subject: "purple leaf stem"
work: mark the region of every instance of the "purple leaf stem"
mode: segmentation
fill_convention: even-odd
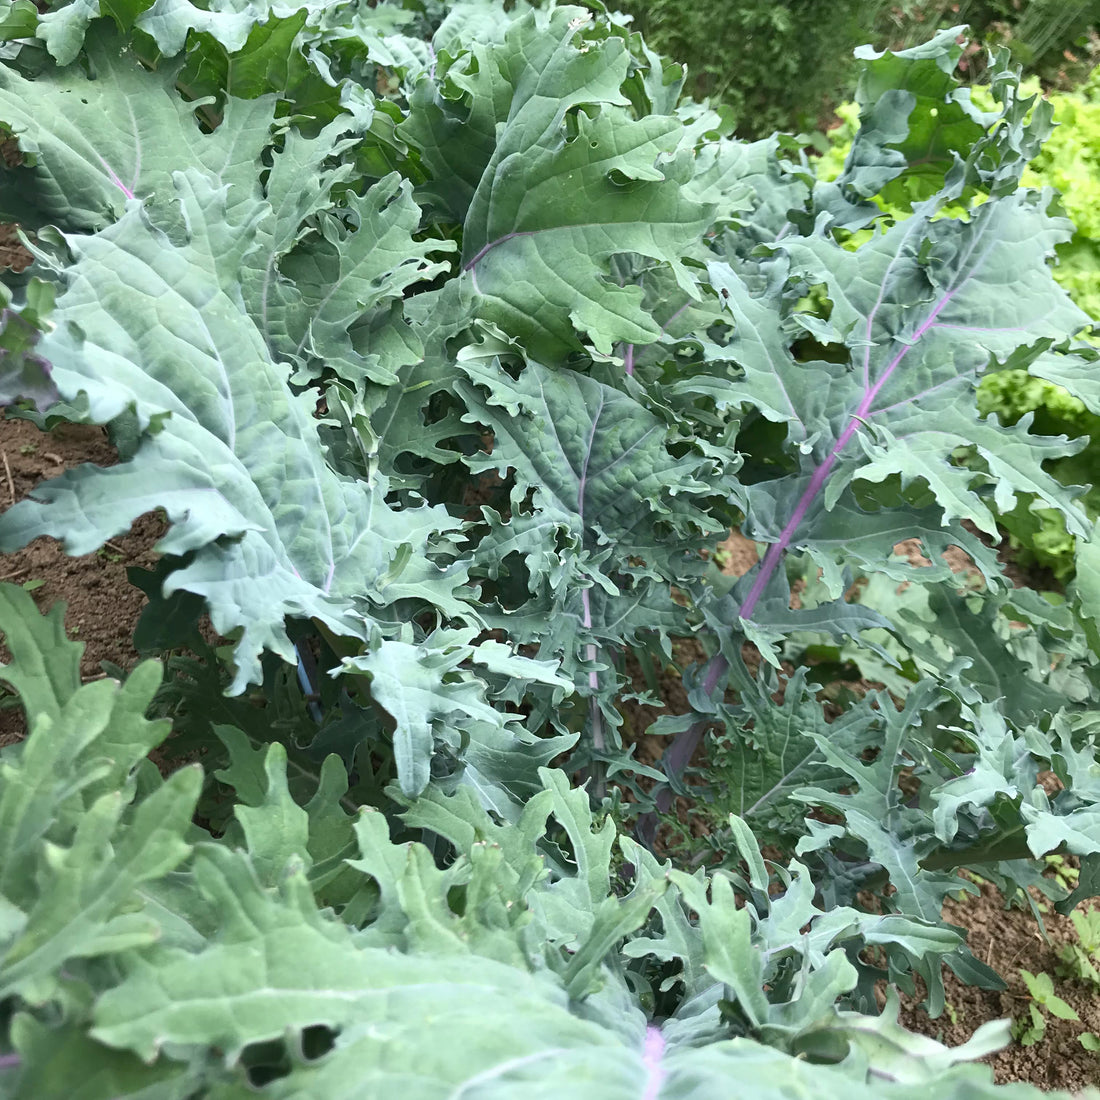
[[[97,153],[96,155],[107,172],[112,183],[121,190],[128,199],[133,199],[135,196],[133,191],[124,184],[105,159]]]
[[[908,353],[933,326],[938,316],[956,293],[958,287],[946,293],[917,330],[912,340],[895,355],[878,381],[869,387],[854,414],[824,460],[814,472],[807,487],[798,502],[778,541],[770,546],[752,587],[738,614],[743,620],[750,617],[813,500],[824,485],[838,457],[857,430],[873,415],[871,407],[879,393]]]
[[[590,709],[592,717],[593,739],[596,750],[602,752],[605,744],[602,727],[602,716],[595,695],[590,700]],[[589,589],[585,588],[581,592],[583,615],[583,625],[588,629],[592,627],[592,622]],[[597,646],[593,643],[587,643],[586,648],[586,659],[590,662],[595,663],[598,653]],[[593,669],[588,674],[590,688],[595,693],[599,691],[598,672]]]
[[[755,580],[738,613],[742,621],[750,618],[814,499],[824,486],[838,458],[853,436],[874,413],[871,408],[876,398],[908,353],[935,324],[937,318],[966,280],[947,291],[915,333],[912,339],[894,356],[877,382],[870,384],[869,363],[865,364],[866,392],[849,422],[819,466],[814,470],[809,483],[796,505],[777,542],[769,547]],[[664,754],[663,769],[668,776],[680,776],[689,762],[709,721],[703,718],[682,732]],[[702,687],[705,695],[710,696],[729,670],[729,663],[720,652],[712,657],[706,669]],[[657,806],[664,813],[671,807],[673,794],[670,788],[664,787],[657,794]],[[881,294],[868,321],[868,334],[876,311],[883,298]]]
[[[21,398],[31,401],[41,413],[61,398],[52,379],[52,364],[32,351],[42,334],[16,311],[0,308],[0,409]]]
[[[671,315],[661,327],[660,331],[660,335],[664,335],[665,333],[675,320],[692,305],[692,300],[689,299]]]
[[[635,344],[626,344],[624,350],[624,360],[625,372],[628,376],[632,376],[634,372]],[[663,336],[676,319],[692,305],[690,298],[669,317],[659,330],[658,339]]]
[[[0,1055],[0,1070],[13,1068],[21,1064],[21,1056],[12,1052],[12,1054]]]
[[[662,1084],[668,1074],[662,1064],[662,1060],[666,1044],[659,1027],[655,1025],[648,1025],[646,1032],[643,1053],[643,1066],[646,1072],[645,1090],[641,1100],[658,1100]]]
[[[578,502],[578,512],[582,533],[584,529],[585,497],[589,465],[592,455],[597,427],[603,408],[603,399],[593,418],[592,429],[589,437],[579,478],[577,498]],[[593,743],[596,752],[602,752],[605,746],[605,741],[602,725],[602,717],[598,701],[599,681],[598,672],[593,669],[589,673],[589,685],[593,693],[589,703],[592,720]],[[591,630],[592,620],[589,587],[584,587],[581,592],[583,619],[584,628]],[[598,655],[598,647],[593,643],[587,643],[586,648],[586,659],[594,665]],[[598,777],[596,793],[598,797],[603,798],[603,779]]]
[[[472,272],[474,268],[485,255],[503,243],[516,238],[537,236],[541,234],[561,230],[580,230],[592,228],[605,228],[605,224],[597,221],[592,221],[560,226],[548,226],[540,229],[511,231],[487,243],[476,253],[474,257],[463,265],[463,271]]]
[[[475,292],[480,293],[477,278],[476,265],[484,256],[496,247],[514,238],[530,236],[535,235],[533,231],[514,231],[484,245],[463,267],[463,271],[470,273]]]
[[[702,733],[710,719],[695,723],[677,737],[663,756],[662,764],[666,775],[682,775],[690,761],[701,739]],[[719,653],[710,659],[704,673],[702,688],[705,695],[710,696],[729,670],[729,664],[723,654]],[[673,791],[667,785],[658,790],[655,803],[661,812],[668,812],[672,805]]]

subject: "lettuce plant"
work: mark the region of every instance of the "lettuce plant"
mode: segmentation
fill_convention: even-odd
[[[2,985],[10,1072],[24,1093],[47,1096],[70,1066],[102,1067],[87,1096],[390,1095],[690,1095],[740,1072],[759,1089],[808,1087],[813,1063],[854,1087],[986,1089],[985,1078],[873,1012],[879,977],[943,1007],[942,964],[974,982],[1000,981],[939,918],[958,866],[975,866],[1023,899],[1051,851],[1082,858],[1081,884],[1065,905],[1092,895],[1100,851],[1100,794],[1092,777],[1100,613],[1100,541],[1079,497],[1044,467],[1082,444],[978,413],[973,394],[984,373],[1013,368],[1058,385],[1100,413],[1089,319],[1052,279],[1047,259],[1073,226],[1019,178],[1050,130],[1049,111],[1022,96],[1003,55],[992,59],[988,110],[955,84],[956,32],[900,54],[863,55],[862,122],[839,178],[818,183],[789,139],[732,140],[718,112],[681,99],[682,73],[601,8],[335,4],[310,8],[61,5],[43,13],[18,0],[5,9],[0,124],[20,153],[0,176],[0,214],[23,225],[37,263],[5,283],[3,399],[12,415],[107,424],[121,461],[70,470],[0,516],[0,548],[49,534],[84,554],[154,509],[168,520],[136,645],[176,656],[158,707],[173,717],[175,750],[203,761],[163,779],[147,758],[169,730],[142,717],[162,674],[144,664],[125,681],[79,686],[57,613],[44,622],[9,588],[2,623],[32,735],[5,755]],[[1077,580],[1061,604],[1009,586],[984,538],[1017,500],[1057,511],[1077,541]],[[669,739],[657,765],[637,761],[622,732],[631,656],[668,666],[688,640],[701,657],[683,670],[687,712],[662,716],[649,732]],[[724,800],[707,870],[663,864],[655,827],[675,798]],[[839,706],[821,701],[809,669],[824,651],[879,686]],[[708,565],[709,552],[733,524],[766,547],[759,565],[735,584]],[[699,745],[722,748],[722,788],[696,760]],[[911,216],[895,220],[871,200],[906,196]],[[204,611],[221,640],[212,650],[196,627]],[[760,842],[784,853],[769,869]],[[915,538],[925,559],[895,549]]]

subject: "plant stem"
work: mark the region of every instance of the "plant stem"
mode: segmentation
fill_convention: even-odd
[[[605,749],[605,740],[598,700],[595,694],[590,698],[589,705],[592,726],[593,746],[598,753]],[[601,801],[605,793],[605,770],[602,765],[594,763],[592,771],[595,782],[594,796]],[[591,629],[592,621],[589,588],[584,588],[581,593],[583,616],[582,622],[585,628]],[[598,647],[593,643],[587,643],[586,648],[586,659],[594,664],[598,657]],[[599,673],[593,669],[588,674],[589,686],[594,693],[599,691]]]

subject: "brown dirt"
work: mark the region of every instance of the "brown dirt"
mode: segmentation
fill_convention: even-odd
[[[987,991],[962,984],[949,970],[944,970],[948,1009],[935,1021],[914,1005],[918,999],[904,998],[899,1018],[904,1026],[953,1046],[964,1043],[984,1021],[1006,1018],[1027,1018],[1029,998],[1019,970],[1052,976],[1056,994],[1076,1009],[1081,1021],[1061,1020],[1047,1014],[1046,1034],[1037,1044],[1025,1047],[1015,1042],[988,1059],[997,1082],[1026,1081],[1043,1089],[1076,1091],[1100,1084],[1100,1055],[1084,1050],[1078,1037],[1086,1032],[1100,1034],[1100,989],[1058,976],[1058,948],[1077,939],[1071,920],[1051,911],[1042,915],[1049,941],[1045,941],[1030,911],[1004,908],[1003,896],[991,883],[981,882],[981,895],[961,901],[948,900],[943,909],[943,922],[966,928],[971,951],[1006,979],[1008,991]]]
[[[724,574],[741,577],[759,562],[759,554],[755,543],[736,530],[732,530],[727,538],[717,547],[715,559]]]
[[[80,672],[85,680],[102,677],[101,661],[109,661],[128,669],[139,659],[131,644],[133,628],[145,600],[143,592],[128,583],[126,569],[130,566],[152,567],[158,557],[151,548],[164,532],[165,524],[153,513],[140,518],[128,534],[113,540],[97,552],[79,557],[67,557],[58,541],[40,537],[21,551],[0,556],[0,580],[24,585],[32,591],[37,604],[44,611],[61,599],[67,604],[66,624],[69,634],[86,645]],[[62,425],[45,435],[28,421],[0,419],[0,513],[25,496],[39,483],[85,461],[108,467],[118,459],[102,428],[77,425]],[[21,707],[0,708],[0,746],[18,739],[26,732]],[[6,649],[0,645],[0,663],[9,659]]]
[[[22,244],[19,239],[16,227],[10,224],[0,224],[0,270],[10,268],[17,272],[24,270],[32,262],[33,257]]]

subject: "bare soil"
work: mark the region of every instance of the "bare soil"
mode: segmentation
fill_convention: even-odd
[[[938,1020],[932,1020],[907,997],[898,1018],[904,1026],[953,1046],[964,1043],[984,1021],[1028,1016],[1029,997],[1020,973],[1023,968],[1034,974],[1047,973],[1054,979],[1055,993],[1077,1011],[1080,1021],[1058,1019],[1047,1014],[1047,1029],[1041,1042],[1025,1047],[1015,1042],[988,1059],[998,1083],[1025,1081],[1043,1089],[1076,1091],[1100,1084],[1100,1054],[1084,1050],[1078,1037],[1087,1032],[1100,1035],[1100,988],[1058,977],[1058,949],[1077,940],[1071,921],[1051,911],[1043,914],[1046,940],[1029,910],[1005,909],[1002,895],[991,883],[982,882],[980,896],[960,901],[948,900],[943,909],[943,922],[965,928],[972,953],[999,973],[1009,985],[1006,991],[987,991],[963,984],[948,969],[944,971],[948,1008]]]
[[[17,272],[24,270],[32,261],[33,257],[23,246],[19,239],[16,226],[9,224],[0,224],[0,269],[9,268]]]
[[[19,552],[0,556],[0,580],[26,586],[44,612],[60,599],[67,605],[66,622],[69,634],[86,645],[80,669],[85,681],[105,675],[100,663],[105,661],[129,670],[139,658],[131,643],[134,626],[145,600],[143,592],[129,584],[125,571],[131,566],[152,567],[158,556],[151,548],[166,529],[162,520],[152,513],[140,518],[128,534],[113,540],[97,552],[78,557],[67,557],[58,541],[40,537]],[[0,512],[27,496],[38,483],[85,462],[107,467],[118,460],[103,428],[64,424],[45,434],[28,421],[0,418]],[[0,746],[18,739],[26,733],[22,708],[0,706]],[[8,659],[7,649],[0,645],[0,663]]]

